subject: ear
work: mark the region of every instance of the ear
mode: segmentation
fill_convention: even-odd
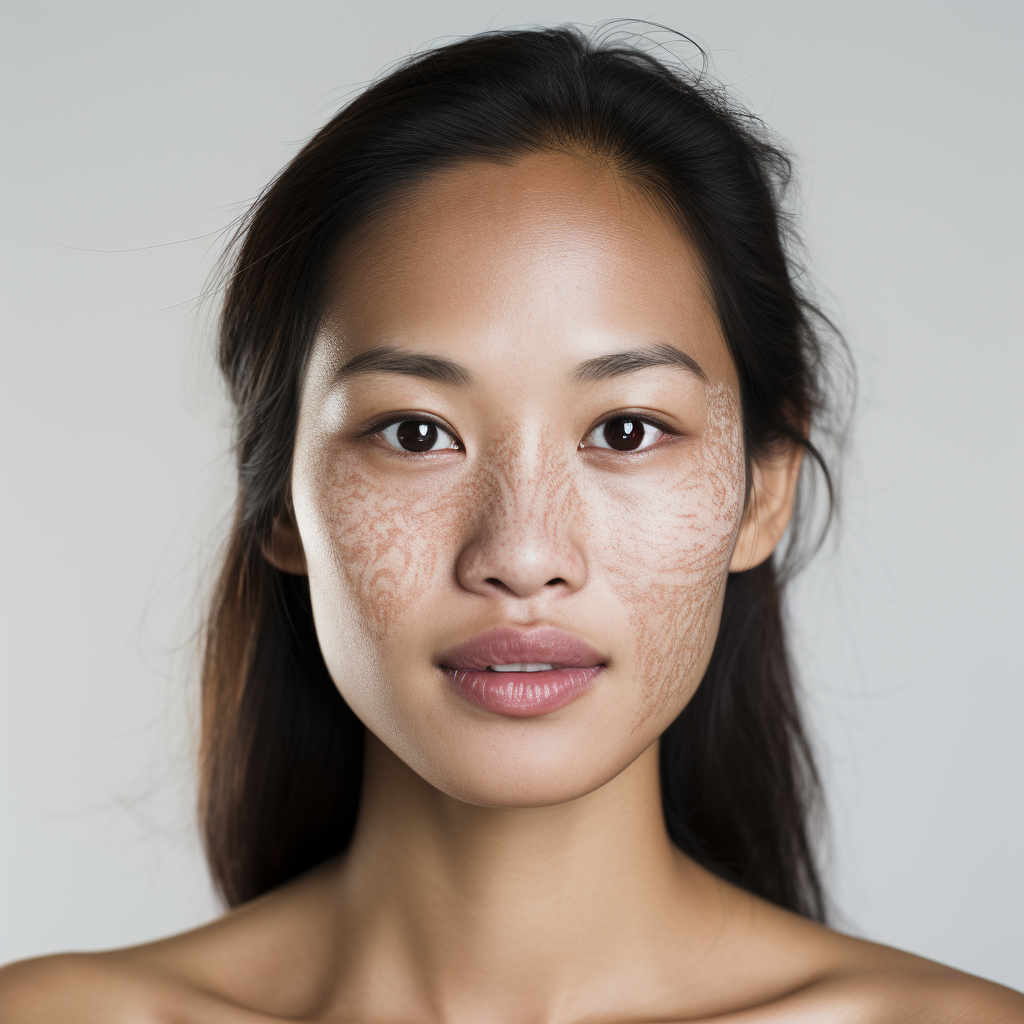
[[[729,565],[729,572],[741,572],[754,568],[764,562],[776,548],[792,516],[799,472],[804,450],[802,445],[790,442],[782,452],[768,460],[754,461],[752,468],[752,481],[749,501]]]
[[[262,544],[262,554],[276,568],[284,572],[297,575],[306,575],[307,571],[303,547],[295,519],[290,495],[275,520],[270,537]]]

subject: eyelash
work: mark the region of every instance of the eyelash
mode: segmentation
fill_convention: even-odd
[[[432,424],[438,431],[450,436],[458,448],[442,448],[441,451],[456,450],[464,450],[464,445],[452,429],[439,420],[429,415],[421,413],[393,415],[369,427],[360,433],[361,438],[378,437],[391,427],[405,423]],[[417,458],[432,454],[430,451],[420,453],[396,447],[382,437],[383,442],[392,453],[401,457],[410,457]]]
[[[375,437],[380,435],[391,427],[406,423],[430,424],[453,440],[454,445],[443,448],[437,451],[465,450],[465,446],[452,429],[439,420],[426,414],[417,413],[397,416],[393,415],[369,427],[360,433],[361,438]],[[585,440],[606,425],[617,420],[633,420],[647,427],[652,427],[668,437],[678,436],[678,431],[674,430],[662,421],[647,414],[633,413],[627,410],[610,415],[590,428],[579,443],[577,450],[597,448],[617,451],[621,454],[631,454],[636,450],[622,449],[615,449],[596,444],[585,444]],[[432,451],[417,452],[397,447],[382,437],[381,439],[390,451],[402,457],[409,456],[414,458],[432,454]],[[647,451],[662,442],[660,438],[639,452]]]
[[[653,427],[667,437],[675,437],[680,434],[663,421],[648,414],[637,411],[626,410],[617,412],[603,419],[587,431],[579,445],[579,449],[590,448],[601,448],[605,450],[614,450],[622,454],[641,453],[650,449],[661,443],[661,437],[643,449],[614,449],[600,445],[592,444],[588,445],[583,442],[602,428],[615,421],[635,421],[647,427]]]

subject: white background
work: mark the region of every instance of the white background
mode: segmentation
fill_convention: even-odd
[[[1024,8],[1016,0],[945,3],[770,0],[471,2],[177,2],[173,3],[6,4],[3,79],[2,599],[0,686],[0,959],[133,943],[196,924],[216,913],[191,821],[192,632],[231,496],[225,407],[211,368],[208,331],[193,309],[224,227],[344,100],[389,63],[441,37],[512,25],[648,17],[690,34],[711,50],[717,70],[797,151],[802,178],[805,227],[821,297],[847,333],[862,376],[841,548],[808,572],[796,595],[797,649],[829,788],[833,820],[832,889],[847,929],[1024,989],[1024,851],[1021,632],[1021,228],[1020,53]]]

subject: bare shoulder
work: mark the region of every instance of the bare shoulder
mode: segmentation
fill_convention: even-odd
[[[1000,985],[900,951],[877,946],[852,958],[853,962],[827,975],[792,998],[791,1006],[777,1020],[800,1020],[790,1011],[805,1008],[808,1020],[827,1019],[862,1024],[1024,1024],[1024,995]]]
[[[283,1017],[299,1016],[310,1001],[307,965],[315,962],[319,947],[325,947],[309,909],[309,881],[302,879],[191,931],[135,947],[92,953],[66,953],[17,962],[0,968],[0,1024],[175,1024],[201,1020],[206,1024],[260,1024]]]
[[[746,894],[734,894],[730,939],[723,944],[722,954],[731,964],[720,973],[732,992],[740,992],[751,975],[756,979],[732,1011],[716,1018],[716,1024],[797,1024],[826,1021],[832,1024],[1002,1024],[1024,1024],[1024,995],[1008,988],[900,950],[846,935]]]
[[[101,990],[112,980],[108,973],[97,969],[98,962],[78,954],[62,954],[13,963],[0,968],[0,1019],[11,1024],[54,1024],[61,1020],[98,1021],[104,1016],[116,1021],[116,1014],[110,1014],[109,1000],[102,999]]]
[[[7,1024],[130,1024],[163,1024],[160,1010],[173,986],[168,979],[153,975],[109,953],[68,953],[18,962],[0,968],[0,1021]],[[189,994],[182,988],[175,996],[176,1003]]]
[[[182,1024],[187,1021],[202,1021],[206,1024],[266,1024],[268,1016],[241,1007],[221,993],[209,989],[187,971],[178,970],[173,963],[161,966],[159,952],[142,948],[95,953],[67,953],[17,962],[0,968],[0,1023],[5,1024]]]
[[[995,983],[897,949],[858,939],[809,923],[808,937],[822,953],[816,976],[810,982],[777,1003],[778,1013],[765,1015],[764,1022],[824,1020],[866,1024],[1024,1024],[1024,994]]]

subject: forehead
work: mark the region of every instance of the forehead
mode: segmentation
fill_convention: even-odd
[[[735,383],[734,369],[709,296],[699,255],[678,224],[603,158],[544,153],[525,156],[510,162],[468,161],[438,172],[393,203],[386,212],[365,226],[345,249],[327,311],[327,327],[347,358],[384,342],[461,358],[501,354],[504,361],[523,362],[542,355],[547,362],[573,362],[626,346],[667,343],[680,347],[699,362],[711,379]]]

